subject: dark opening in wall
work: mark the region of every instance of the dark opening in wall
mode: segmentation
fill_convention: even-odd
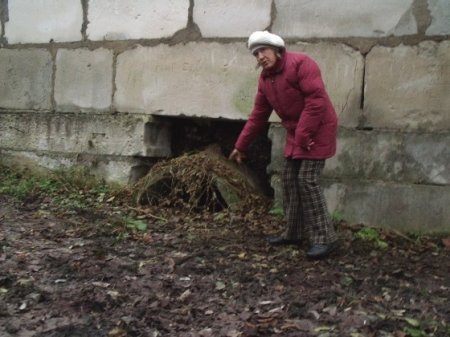
[[[173,157],[179,156],[185,153],[204,150],[209,146],[215,144],[219,146],[223,155],[227,158],[233,149],[238,136],[243,127],[246,122],[240,121],[222,120],[198,118],[170,118],[171,148]],[[271,143],[267,136],[267,130],[263,134],[254,141],[247,152],[247,157],[245,164],[253,171],[257,178],[261,183],[262,188],[268,197],[273,197],[273,191],[270,185],[269,177],[267,173],[267,168],[271,159]]]

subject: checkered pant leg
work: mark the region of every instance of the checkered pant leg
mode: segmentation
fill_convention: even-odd
[[[303,235],[304,228],[303,227],[304,220],[303,219],[302,205],[300,202],[299,188],[297,178],[300,165],[300,161],[296,160],[285,159],[282,177],[283,206],[287,224],[285,232],[283,236],[288,239],[300,239]]]
[[[298,160],[286,159],[283,177],[283,187],[284,193],[285,211],[287,223],[286,238],[299,238],[305,231],[311,243],[327,243],[334,242],[337,237],[330,219],[325,199],[321,188],[318,181],[321,173],[325,164],[325,160]]]

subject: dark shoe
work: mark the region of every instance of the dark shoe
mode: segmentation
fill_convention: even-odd
[[[301,240],[299,239],[288,239],[281,237],[270,237],[272,238],[268,238],[267,241],[269,244],[277,246],[278,245],[299,245],[301,244]]]
[[[336,240],[335,242],[328,244],[313,244],[307,252],[306,254],[308,258],[314,259],[318,259],[323,258],[327,256],[338,248],[338,243]]]

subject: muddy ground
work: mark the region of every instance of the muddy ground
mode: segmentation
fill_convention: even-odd
[[[267,214],[183,214],[175,210],[137,209],[134,216],[148,225],[146,230],[134,232],[119,225],[120,209],[111,207],[64,212],[53,208],[47,200],[29,200],[19,204],[4,196],[0,196],[0,336],[70,337],[177,336],[225,337],[276,336],[392,336],[397,337],[450,336],[450,255],[445,239],[408,237],[393,232],[380,232],[380,239],[389,245],[385,249],[356,236],[361,226],[341,222],[336,226],[341,242],[341,251],[327,260],[310,261],[305,258],[304,247],[271,247],[265,241],[265,237],[280,231],[281,219]]]

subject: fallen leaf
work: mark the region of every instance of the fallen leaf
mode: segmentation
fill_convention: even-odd
[[[213,336],[213,332],[211,328],[206,328],[199,331],[199,336],[204,337],[211,337]]]
[[[216,284],[216,290],[222,290],[226,288],[226,287],[225,283],[221,281],[217,281]]]
[[[391,310],[392,313],[397,316],[403,316],[403,314],[404,314],[406,310],[401,309],[399,310]]]
[[[310,331],[314,326],[314,325],[310,320],[304,319],[289,319],[285,321],[286,322],[282,325],[281,329],[285,330],[290,329],[296,329],[302,331]]]
[[[403,319],[409,324],[414,327],[418,327],[420,324],[418,320],[412,318],[404,317]]]
[[[321,326],[316,328],[313,330],[316,332],[323,332],[333,330],[333,327],[325,326]]]
[[[353,332],[349,335],[352,337],[364,337],[364,335],[358,332]]]
[[[110,284],[105,282],[94,282],[96,281],[92,282],[92,285],[103,288],[106,288],[110,286]]]
[[[274,301],[269,301],[271,300],[267,301],[261,301],[257,304],[262,305],[266,305],[274,303]]]
[[[167,264],[171,273],[172,272],[175,270],[175,264],[176,266],[175,260],[169,257],[166,257],[165,261]]]
[[[118,291],[117,291],[110,290],[106,292],[113,300],[117,300],[119,298],[120,294]]]
[[[31,284],[34,280],[34,278],[32,277],[28,278],[21,278],[17,280],[17,284],[20,286],[27,286]]]
[[[282,312],[282,311],[284,307],[284,305],[281,305],[281,306],[274,308],[270,310],[269,309],[269,313]]]
[[[184,301],[190,297],[191,296],[191,292],[189,289],[185,291],[179,296],[179,300],[181,301]]]
[[[450,237],[448,238],[446,238],[442,239],[442,242],[446,250],[450,250]]]
[[[123,329],[119,327],[117,327],[109,331],[108,336],[113,337],[125,337],[127,336],[127,332]]]
[[[320,314],[316,311],[314,310],[309,310],[311,311],[307,311],[312,314],[315,319],[318,320],[320,318]]]
[[[227,332],[226,336],[229,337],[238,337],[242,335],[242,333],[236,330],[231,330]]]
[[[335,306],[330,306],[325,308],[321,311],[329,313],[330,316],[335,316],[337,312],[337,307]]]

